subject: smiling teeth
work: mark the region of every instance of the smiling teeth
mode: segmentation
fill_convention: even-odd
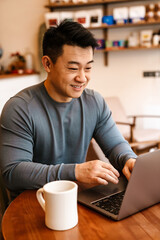
[[[83,86],[79,86],[71,85],[75,88],[81,88]]]

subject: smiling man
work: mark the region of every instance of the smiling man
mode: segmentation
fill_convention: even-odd
[[[0,137],[0,163],[1,171],[7,187],[11,192],[15,196],[26,189],[36,189],[51,181],[63,179],[72,180],[85,183],[106,184],[109,182],[118,183],[119,170],[122,170],[126,177],[129,178],[135,163],[136,156],[118,130],[115,123],[112,118],[111,112],[100,94],[92,90],[86,88],[91,76],[91,72],[93,65],[94,48],[98,45],[92,34],[80,24],[75,22],[64,21],[58,26],[50,29],[45,33],[43,41],[43,53],[42,62],[47,74],[47,79],[41,83],[23,90],[9,100],[4,107],[1,118]],[[111,163],[109,164],[97,159],[89,162],[85,162],[88,147],[92,138],[96,140]]]
[[[72,98],[76,98],[80,97],[87,84],[90,79],[90,75],[93,62],[93,51],[92,47],[80,48],[82,47],[77,46],[63,45],[63,55],[58,58],[55,64],[53,64],[51,58],[45,55],[42,59],[45,69],[48,73],[48,77],[44,84],[49,94],[52,98],[58,102],[71,102]]]

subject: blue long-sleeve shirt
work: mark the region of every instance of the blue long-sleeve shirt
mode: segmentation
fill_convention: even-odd
[[[38,84],[23,90],[7,102],[2,112],[0,128],[0,166],[6,185],[9,189],[17,194],[25,189],[31,189],[38,188],[50,181],[61,179],[75,180],[75,164],[84,162],[85,160],[89,144],[93,137],[100,146],[106,156],[118,171],[122,169],[126,161],[130,158],[136,158],[128,143],[124,139],[117,128],[115,123],[112,118],[111,113],[106,103],[100,94],[92,90],[85,89],[80,98],[70,100],[72,102],[63,103],[55,102],[48,94],[43,83]]]

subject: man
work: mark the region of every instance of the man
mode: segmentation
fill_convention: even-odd
[[[25,189],[39,188],[48,182],[61,179],[76,180],[83,183],[106,184],[109,182],[118,183],[119,174],[118,170],[123,170],[124,175],[129,179],[136,157],[129,145],[120,134],[113,120],[109,109],[101,95],[89,89],[85,89],[90,79],[91,70],[93,66],[93,54],[97,43],[91,33],[81,25],[75,22],[64,21],[57,27],[49,29],[44,35],[43,44],[43,54],[42,61],[44,68],[47,73],[47,79],[43,82],[39,84],[23,90],[8,101],[3,110],[1,118],[0,163],[1,169],[6,185],[10,191],[16,195]],[[96,140],[111,163],[110,165],[97,159],[89,162],[85,162],[86,155],[89,144],[92,138]]]

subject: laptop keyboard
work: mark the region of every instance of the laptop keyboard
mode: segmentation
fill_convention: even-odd
[[[95,202],[90,203],[98,207],[111,213],[115,215],[118,215],[120,208],[124,195],[125,191],[121,192],[120,192],[116,194],[112,195],[108,197],[106,197]]]

